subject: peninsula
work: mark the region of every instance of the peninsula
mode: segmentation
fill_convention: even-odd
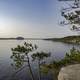
[[[61,38],[48,38],[43,40],[47,40],[59,42],[69,43],[74,44],[80,44],[80,35],[76,36],[69,36]]]

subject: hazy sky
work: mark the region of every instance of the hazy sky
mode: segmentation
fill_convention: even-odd
[[[36,37],[40,38],[47,37],[61,37],[63,36],[76,34],[76,32],[74,32],[70,31],[68,26],[60,26],[59,23],[60,19],[61,21],[60,8],[64,5],[60,2],[57,1],[59,0],[0,0],[0,37],[14,37],[18,36],[29,37]]]

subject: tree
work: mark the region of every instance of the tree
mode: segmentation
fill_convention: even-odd
[[[71,4],[68,4],[69,7],[65,8],[64,7],[61,11],[61,16],[64,17],[65,20],[64,20],[60,23],[65,25],[66,24],[71,24],[72,26],[71,25],[71,30],[73,30],[80,31],[80,1],[78,0],[72,0],[75,2]],[[69,0],[58,0],[61,1],[65,1],[63,2],[67,1],[71,1]]]
[[[37,49],[37,45],[34,45],[34,47],[31,43],[26,43],[25,41],[23,46],[19,45],[15,48],[10,49],[12,50],[12,54],[11,58],[13,59],[14,63],[14,65],[17,67],[15,68],[20,68],[25,64],[23,63],[27,62],[31,76],[32,80],[35,80],[34,77],[31,67],[30,62],[29,53],[32,52]]]
[[[32,55],[33,61],[38,60],[38,64],[39,68],[38,66],[39,74],[39,80],[41,80],[41,66],[40,68],[41,64],[45,63],[46,62],[42,60],[44,60],[44,58],[50,57],[50,53],[48,53],[41,51],[43,52],[37,52],[33,54]]]

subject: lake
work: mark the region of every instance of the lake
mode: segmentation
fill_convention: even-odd
[[[65,53],[69,51],[73,46],[72,44],[67,44],[59,42],[56,42],[44,40],[0,40],[0,80],[31,80],[29,72],[27,67],[22,70],[16,74],[15,73],[16,69],[15,71],[14,67],[11,66],[12,61],[13,62],[11,58],[9,57],[12,55],[11,48],[13,48],[17,46],[19,43],[20,45],[24,43],[24,41],[27,42],[29,42],[33,44],[36,44],[38,47],[37,51],[40,51],[51,52],[51,57],[47,59],[47,61],[48,63],[52,61],[54,59],[60,59],[64,57]],[[36,68],[37,68],[35,63],[32,62],[33,72],[34,70],[34,75],[36,75],[36,76],[35,80],[38,80]],[[52,80],[52,77],[49,75],[46,76],[45,74],[43,77],[42,75],[42,80]],[[75,47],[79,49],[80,47],[79,45],[74,45]]]

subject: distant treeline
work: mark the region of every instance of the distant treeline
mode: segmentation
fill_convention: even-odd
[[[0,38],[0,40],[24,40],[24,38],[22,37],[18,37],[14,38]]]
[[[80,44],[80,36],[66,36],[68,37],[58,38],[53,38],[43,39],[46,40],[57,41],[61,42],[70,43],[76,43]]]

